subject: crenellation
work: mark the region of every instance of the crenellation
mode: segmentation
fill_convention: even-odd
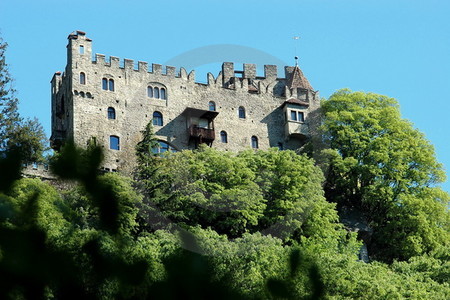
[[[148,72],[148,63],[146,62],[138,61],[138,71],[141,72]]]
[[[234,63],[230,62],[224,62],[222,65],[223,86],[227,88],[230,83],[231,78],[235,77]]]
[[[254,64],[248,64],[244,63],[243,66],[243,78],[254,79],[255,79],[256,75],[256,65]]]
[[[120,58],[115,56],[110,56],[109,59],[109,66],[112,68],[118,68],[116,69],[120,68],[121,62]],[[107,65],[107,63],[104,64]]]
[[[52,129],[51,146],[57,150],[71,137],[80,146],[85,147],[92,136],[105,150],[104,168],[111,170],[125,170],[131,167],[134,161],[134,147],[141,137],[141,132],[147,123],[153,119],[155,135],[159,141],[170,144],[175,149],[196,149],[201,142],[222,150],[237,151],[252,147],[252,135],[258,138],[259,149],[266,149],[282,143],[284,149],[296,149],[303,146],[308,137],[309,121],[308,115],[314,112],[320,105],[319,97],[312,89],[301,71],[295,67],[285,68],[287,78],[278,78],[277,65],[264,65],[264,76],[257,76],[257,65],[244,62],[242,70],[235,70],[234,62],[224,62],[217,76],[207,72],[206,83],[196,82],[195,71],[158,64],[119,58],[114,56],[106,57],[102,54],[96,54],[91,60],[91,40],[87,39],[85,34],[75,33],[69,36],[68,59],[65,74],[55,73],[52,79]],[[304,121],[292,120],[293,111],[303,114]],[[112,137],[118,138],[120,142],[120,149],[114,149],[111,141]],[[77,53],[79,45],[83,45],[89,56]],[[222,142],[220,134],[224,130],[228,137],[227,142]],[[80,71],[86,74],[85,83],[80,83]],[[309,100],[309,106],[299,105],[304,100]],[[304,94],[305,86],[308,94]]]
[[[210,85],[215,85],[216,83],[216,81],[213,74],[210,72],[208,72],[207,75],[207,84]]]
[[[264,65],[264,77],[267,79],[277,79],[278,76],[277,67],[276,65]]]
[[[161,64],[157,64],[153,63],[152,66],[152,70],[154,75],[162,75],[162,66]]]
[[[166,66],[166,76],[171,77],[175,77],[176,69],[176,67],[170,66]]]
[[[195,82],[195,70],[192,70],[189,74],[187,78],[189,80],[187,81]]]
[[[180,76],[178,76],[182,79],[187,80],[187,76],[188,77],[186,69],[183,67],[181,67],[180,70]]]
[[[124,59],[124,68],[128,70],[133,70],[134,68],[134,60],[130,59]]]
[[[100,54],[96,53],[95,56],[95,63],[99,65],[105,65],[105,56],[104,54]]]

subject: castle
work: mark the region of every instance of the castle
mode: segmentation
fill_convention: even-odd
[[[257,76],[255,64],[243,64],[243,70],[235,70],[232,62],[223,63],[221,71],[216,78],[208,72],[206,84],[196,82],[194,70],[188,74],[184,68],[166,67],[139,61],[136,65],[133,60],[125,59],[122,63],[118,57],[96,54],[92,61],[92,41],[81,30],[68,35],[67,56],[67,65],[64,73],[56,72],[51,81],[52,134],[50,139],[52,148],[58,150],[66,141],[71,140],[82,147],[93,141],[104,148],[105,159],[103,165],[105,171],[127,170],[134,160],[135,146],[142,138],[141,132],[151,120],[160,145],[152,151],[158,152],[194,149],[203,143],[221,150],[240,151],[248,148],[263,149],[273,147],[296,150],[304,145],[316,125],[314,116],[320,105],[320,98],[297,65],[285,67],[284,77],[279,77],[276,65],[264,65],[264,77]]]

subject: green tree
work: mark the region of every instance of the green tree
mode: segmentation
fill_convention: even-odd
[[[46,146],[47,140],[43,128],[37,119],[23,119],[18,112],[18,107],[19,101],[15,94],[15,90],[13,87],[13,81],[10,75],[6,61],[5,53],[7,48],[7,44],[0,36],[0,152],[3,152],[14,149],[18,149],[21,153],[23,162],[43,161],[43,152],[49,148]]]
[[[406,259],[412,256],[428,253],[450,242],[450,223],[448,207],[449,196],[436,185],[443,181],[445,176],[441,165],[436,161],[434,149],[419,131],[413,128],[411,123],[401,118],[399,108],[395,99],[371,93],[355,92],[348,90],[340,90],[322,104],[324,137],[332,149],[324,151],[327,164],[323,166],[328,175],[325,188],[327,198],[341,206],[355,206],[363,211],[374,231],[371,252],[386,260],[399,259]]]

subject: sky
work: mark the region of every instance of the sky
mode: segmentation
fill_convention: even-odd
[[[346,88],[356,91],[374,92],[398,99],[403,118],[410,120],[435,147],[437,157],[449,174],[450,162],[450,1],[442,0],[257,0],[207,0],[128,0],[79,0],[75,1],[53,0],[0,0],[0,34],[9,45],[6,56],[20,101],[20,113],[26,117],[37,117],[50,136],[50,81],[55,71],[63,71],[66,63],[67,35],[76,30],[85,31],[87,36],[93,40],[93,52],[141,61],[187,67],[188,71],[195,67],[197,81],[206,83],[206,71],[217,76],[222,61],[235,62],[235,68],[239,69],[242,63],[257,63],[260,74],[264,64],[294,65],[294,56],[299,56],[299,65],[315,90],[319,90],[321,97],[326,98],[339,89]],[[443,184],[445,190],[450,191],[450,181]]]

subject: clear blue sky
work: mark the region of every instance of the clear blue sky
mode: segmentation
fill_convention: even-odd
[[[208,0],[155,0],[151,1],[85,0],[72,1],[54,0],[0,0],[0,28],[3,37],[9,44],[7,58],[21,102],[20,111],[25,116],[38,117],[49,135],[50,129],[50,80],[54,72],[65,68],[67,35],[74,30],[83,30],[93,41],[93,52],[163,64],[182,54],[201,47],[208,47],[194,52],[205,58],[206,66],[196,68],[198,81],[206,81],[206,70],[217,75],[220,65],[209,60],[222,60],[240,62],[242,51],[259,56],[248,63],[258,62],[265,58],[270,65],[277,60],[291,64],[296,51],[300,59],[300,65],[314,88],[327,98],[336,90],[342,88],[375,92],[396,98],[400,104],[403,117],[412,121],[435,147],[438,159],[450,170],[450,1],[440,0],[317,0],[278,1],[270,0],[225,1]],[[216,45],[232,45],[229,53],[218,51]],[[302,36],[296,46],[292,36]],[[450,191],[448,180],[444,188]],[[208,49],[214,50],[214,54],[208,53]],[[187,62],[190,66],[200,64]]]

